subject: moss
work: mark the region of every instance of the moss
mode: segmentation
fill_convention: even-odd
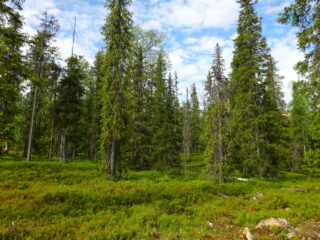
[[[238,237],[244,227],[254,227],[260,220],[272,217],[279,217],[287,219],[291,224],[297,227],[308,219],[320,220],[320,208],[318,202],[320,198],[320,191],[318,185],[320,175],[310,175],[282,173],[279,179],[257,179],[253,182],[230,182],[222,184],[215,184],[206,179],[202,171],[204,163],[198,153],[192,159],[188,178],[181,175],[178,168],[169,172],[153,171],[129,171],[127,179],[116,182],[108,181],[99,164],[87,161],[71,162],[61,165],[56,162],[49,162],[42,159],[27,164],[23,159],[11,158],[0,159],[0,239],[154,239],[152,233],[155,229],[162,239],[198,239],[205,236],[212,236],[220,239]],[[20,216],[26,216],[17,224],[15,233],[6,232],[6,226]],[[308,194],[282,190],[286,187],[308,189]],[[265,197],[252,201],[252,193],[261,192]],[[216,195],[220,192],[229,195],[228,199],[221,198]],[[206,222],[213,222],[219,231],[210,228]],[[284,233],[278,232],[279,239],[284,239]]]

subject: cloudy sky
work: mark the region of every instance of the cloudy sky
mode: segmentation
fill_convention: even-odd
[[[139,25],[144,29],[152,29],[167,34],[166,46],[172,66],[172,70],[178,73],[181,91],[193,83],[197,85],[201,97],[203,90],[203,85],[212,60],[213,49],[217,42],[222,46],[227,69],[229,73],[233,47],[233,39],[236,35],[236,23],[238,16],[239,7],[235,0],[133,0],[131,8],[135,23]],[[61,56],[66,59],[71,53],[72,32],[74,17],[77,16],[77,36],[75,48],[75,52],[86,57],[92,64],[96,51],[104,45],[100,31],[107,13],[104,0],[25,0],[23,15],[25,19],[25,27],[24,31],[34,35],[40,20],[41,13],[47,10],[49,14],[55,15],[61,26],[61,30],[57,37],[56,45],[60,48]],[[293,0],[260,0],[256,6],[258,13],[262,18],[263,28],[263,34],[267,37],[274,57],[278,63],[279,73],[285,77],[282,84],[286,102],[291,100],[291,82],[298,78],[292,66],[303,56],[296,48],[295,29],[277,23],[278,13]]]

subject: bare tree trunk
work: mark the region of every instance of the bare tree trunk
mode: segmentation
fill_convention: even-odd
[[[65,163],[65,156],[66,158],[65,154],[66,148],[65,149],[66,143],[66,139],[65,132],[66,131],[62,130],[60,138],[60,163]]]
[[[114,180],[116,176],[115,175],[116,159],[116,141],[114,140],[112,140],[110,155],[109,160],[109,176],[110,180]]]
[[[29,162],[31,158],[31,152],[32,142],[34,126],[35,115],[37,103],[38,88],[37,86],[35,87],[34,96],[32,110],[31,120],[29,132],[28,146],[27,151],[27,161]]]
[[[55,110],[56,94],[56,85],[57,80],[54,80],[53,91],[54,91],[53,94],[53,112],[52,116],[51,131],[50,138],[49,155],[49,161],[53,160],[52,159],[53,143],[54,133],[55,119],[54,115],[55,117]]]
[[[49,154],[49,161],[53,160],[52,159],[52,155],[53,143],[54,127],[54,118],[52,121],[51,128],[50,139]]]

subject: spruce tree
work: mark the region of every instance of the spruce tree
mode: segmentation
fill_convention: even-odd
[[[191,98],[190,102],[191,106],[191,112],[190,116],[191,120],[191,144],[192,144],[191,148],[191,152],[196,153],[196,152],[200,152],[202,149],[200,138],[201,128],[202,122],[201,124],[202,118],[201,120],[200,104],[199,102],[197,90],[195,85],[194,83],[191,87]]]
[[[165,128],[167,137],[166,136],[167,142],[167,149],[168,153],[169,166],[176,166],[180,165],[180,160],[179,155],[181,150],[182,134],[182,123],[181,125],[182,120],[179,102],[176,91],[177,81],[177,73],[174,79],[170,72],[167,81],[166,102],[167,120]]]
[[[152,148],[152,163],[155,168],[167,170],[172,167],[180,164],[179,158],[179,154],[181,150],[182,132],[180,109],[176,91],[176,86],[177,78],[173,79],[172,74],[167,75],[167,71],[168,63],[164,51],[160,50],[156,62],[156,66],[153,73],[154,75],[152,81],[153,88],[151,108],[152,108],[151,114]]]
[[[154,91],[152,79],[153,79],[153,73],[155,62],[155,58],[161,46],[163,39],[162,35],[150,30],[148,31],[144,31],[136,26],[134,29],[134,45],[135,47],[133,51],[131,71],[132,72],[131,76],[132,80],[131,85],[131,99],[129,104],[131,109],[130,116],[130,164],[131,169],[151,169],[153,161],[151,157],[152,149],[152,125],[153,91]]]
[[[235,48],[234,55],[232,61],[232,70],[230,82],[231,94],[230,98],[231,114],[231,135],[228,156],[236,168],[241,171],[243,175],[263,176],[273,170],[275,166],[279,164],[280,156],[277,149],[274,147],[280,134],[276,129],[279,130],[279,126],[273,126],[269,130],[270,122],[277,121],[281,118],[281,113],[279,104],[276,98],[280,98],[279,94],[271,91],[277,90],[274,63],[271,63],[269,50],[267,46],[266,41],[262,34],[261,20],[258,16],[254,8],[255,1],[251,0],[237,0],[241,8],[237,29],[238,37],[234,40]],[[273,105],[269,108],[268,103]]]
[[[305,88],[304,90],[308,99],[308,108],[310,108],[311,121],[310,126],[310,132],[312,139],[310,148],[307,153],[308,157],[308,161],[318,162],[320,166],[320,96],[320,52],[319,48],[320,44],[320,2],[317,0],[295,0],[293,3],[284,9],[280,16],[279,21],[284,24],[289,24],[298,28],[297,36],[298,42],[298,48],[305,53],[305,60],[297,63],[296,68],[301,76],[307,79],[307,84],[304,84]],[[303,129],[303,126],[299,127]]]
[[[226,158],[228,146],[229,128],[229,119],[228,84],[228,80],[224,74],[224,61],[222,57],[222,52],[220,47],[217,43],[215,50],[213,63],[209,73],[209,76],[206,87],[207,95],[209,98],[206,114],[207,123],[206,129],[208,133],[207,139],[206,156],[210,171],[214,179],[220,182],[224,180],[227,174],[228,163]]]
[[[157,168],[162,168],[169,169],[169,160],[167,156],[171,154],[167,150],[166,146],[167,142],[166,135],[167,130],[165,124],[168,120],[168,116],[166,106],[166,81],[167,65],[163,51],[160,51],[157,57],[156,66],[154,70],[152,82],[154,90],[152,94],[152,134],[153,132],[152,141],[152,159],[153,165]]]
[[[9,148],[17,141],[15,138],[15,133],[18,124],[17,119],[19,111],[18,101],[20,96],[21,84],[26,79],[26,72],[25,65],[21,48],[26,41],[25,36],[21,33],[22,23],[22,18],[17,10],[21,10],[21,5],[23,1],[9,1],[5,0],[0,2],[0,82],[0,156],[6,152],[9,152]]]
[[[99,155],[99,144],[101,132],[100,124],[101,120],[101,111],[102,107],[101,105],[102,83],[103,72],[104,58],[104,52],[101,50],[99,50],[95,57],[94,65],[90,71],[92,75],[88,78],[87,89],[85,95],[84,103],[84,107],[85,123],[87,131],[87,136],[85,146],[87,146],[86,151],[86,155],[89,157],[87,158],[96,160],[100,158]]]
[[[285,104],[283,100],[283,95],[281,88],[280,82],[283,78],[277,73],[278,71],[275,61],[272,57],[264,39],[264,44],[267,51],[265,58],[264,81],[265,91],[263,96],[264,122],[265,120],[264,131],[268,146],[265,146],[266,154],[265,160],[268,164],[266,171],[274,175],[278,169],[284,169],[289,170],[290,168],[287,163],[291,162],[292,156],[289,145],[290,141],[289,124],[289,119],[285,113]]]
[[[131,53],[132,37],[133,39],[132,28],[132,18],[128,8],[131,2],[130,0],[107,0],[107,6],[109,13],[103,28],[103,33],[106,44],[105,67],[104,65],[105,74],[103,78],[102,103],[102,114],[101,119],[102,125],[101,142],[102,150],[105,154],[106,164],[106,168],[111,179],[115,179],[117,171],[121,169],[121,164],[120,160],[123,159],[127,139],[125,134],[127,129],[127,110],[129,81],[128,70],[128,63]]]
[[[301,81],[297,81],[299,82],[294,82],[292,86],[293,90],[293,96],[292,100],[290,104],[290,113],[291,133],[293,153],[293,157],[291,162],[291,166],[290,166],[292,170],[297,170],[302,167],[304,158],[311,147],[311,140],[312,140],[311,136],[310,127],[312,120],[312,112],[310,112],[310,105],[306,90],[306,83]]]
[[[147,77],[145,74],[145,62],[143,50],[142,46],[138,46],[134,60],[133,69],[132,94],[132,128],[131,139],[130,144],[132,148],[131,153],[131,160],[130,162],[131,168],[138,169],[146,169],[150,168],[149,158],[147,149],[149,142],[150,127],[148,123],[148,111],[147,113],[146,108],[148,93],[146,87],[147,81]]]
[[[72,156],[77,149],[77,145],[81,141],[79,134],[81,130],[79,127],[79,125],[82,113],[82,98],[84,91],[83,86],[83,82],[85,78],[85,74],[82,61],[84,61],[81,57],[73,56],[67,59],[67,67],[66,72],[61,81],[59,85],[59,93],[57,107],[58,119],[58,125],[60,136],[60,162],[64,163],[66,159],[66,148],[68,141],[71,148]]]

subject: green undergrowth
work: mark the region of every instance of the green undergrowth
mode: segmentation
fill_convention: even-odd
[[[109,181],[101,168],[102,164],[88,161],[74,161],[62,165],[56,162],[49,162],[41,159],[28,163],[22,159],[9,157],[0,159],[0,239],[113,239],[117,240],[128,239],[196,239],[206,236],[215,236],[207,222],[219,222],[241,228],[248,227],[252,229],[260,220],[271,217],[279,217],[287,219],[294,226],[298,226],[308,220],[320,221],[320,175],[307,175],[287,173],[282,173],[278,179],[257,179],[251,182],[230,182],[222,184],[217,184],[205,179],[204,171],[205,167],[200,155],[194,155],[189,165],[187,178],[181,175],[178,169],[167,172],[153,171],[129,172],[122,180],[115,182]],[[10,231],[6,230],[9,224],[22,216],[24,217],[16,224],[15,230]],[[290,191],[283,189],[288,187],[306,189],[308,193]],[[264,197],[255,201],[251,199],[256,192],[262,193]],[[229,195],[227,199],[219,197],[218,193]],[[225,235],[223,228],[219,236]],[[226,236],[229,230],[225,229]]]

